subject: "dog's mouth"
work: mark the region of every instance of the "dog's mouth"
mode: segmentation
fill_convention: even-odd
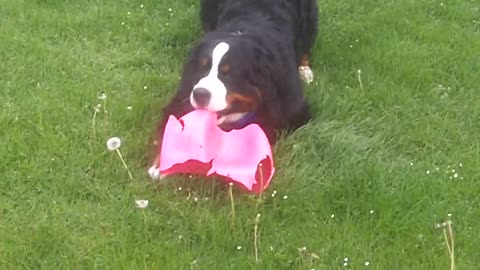
[[[246,112],[234,112],[222,111],[217,113],[217,125],[221,127],[228,124],[232,124],[241,120],[248,114],[250,113]]]

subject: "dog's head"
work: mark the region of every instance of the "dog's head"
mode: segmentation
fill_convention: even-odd
[[[248,39],[241,36],[241,34],[232,34],[221,36],[209,34],[193,49],[183,75],[186,80],[182,87],[186,87],[182,91],[190,91],[189,95],[191,105],[196,109],[204,109],[217,112],[219,119],[219,126],[228,125],[241,120],[249,115],[256,112],[262,103],[262,92],[260,87],[255,78],[262,75],[257,74],[259,69],[258,63],[259,59],[255,59],[255,44]]]

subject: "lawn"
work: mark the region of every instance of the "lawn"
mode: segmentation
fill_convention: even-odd
[[[187,53],[201,33],[198,21],[198,3],[194,0],[116,0],[63,1],[57,0],[0,0],[0,269],[383,269],[451,269],[451,262],[441,224],[451,219],[455,246],[456,269],[478,269],[480,262],[480,121],[480,3],[476,0],[429,1],[320,0],[320,34],[314,52],[315,82],[305,88],[315,116],[308,125],[280,141],[274,151],[277,173],[259,205],[256,198],[234,188],[235,218],[231,213],[228,187],[216,181],[175,177],[162,184],[152,183],[146,173],[149,163],[152,135],[162,107],[174,92]],[[104,142],[113,135],[122,138],[121,151],[133,176],[133,182],[115,153],[107,150]],[[148,207],[142,210],[135,207],[134,199],[149,199]],[[258,241],[258,262],[254,255],[254,235]],[[255,234],[255,217],[260,215]]]

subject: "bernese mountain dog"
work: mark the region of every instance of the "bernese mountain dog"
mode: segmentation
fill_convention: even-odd
[[[278,131],[292,131],[305,124],[311,117],[308,104],[304,97],[302,79],[309,82],[314,78],[309,65],[309,58],[317,33],[318,10],[316,0],[201,0],[201,9],[200,16],[205,34],[192,50],[184,68],[176,95],[163,110],[164,116],[158,128],[159,136],[163,135],[163,130],[170,114],[178,118],[196,109],[203,109],[218,112],[218,126],[224,130],[239,129],[253,123],[258,124],[265,132],[270,142],[274,144]]]

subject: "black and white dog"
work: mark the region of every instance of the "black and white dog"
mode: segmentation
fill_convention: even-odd
[[[249,124],[256,123],[263,129],[272,144],[276,141],[276,132],[282,130],[291,131],[305,124],[310,118],[309,107],[303,95],[302,79],[310,83],[314,76],[309,65],[309,56],[317,34],[318,7],[315,0],[201,0],[201,19],[205,34],[191,52],[184,69],[176,95],[164,109],[164,117],[158,128],[159,135],[163,135],[163,128],[170,114],[178,118],[196,109],[204,109],[218,112],[218,126],[225,130],[241,128]]]

